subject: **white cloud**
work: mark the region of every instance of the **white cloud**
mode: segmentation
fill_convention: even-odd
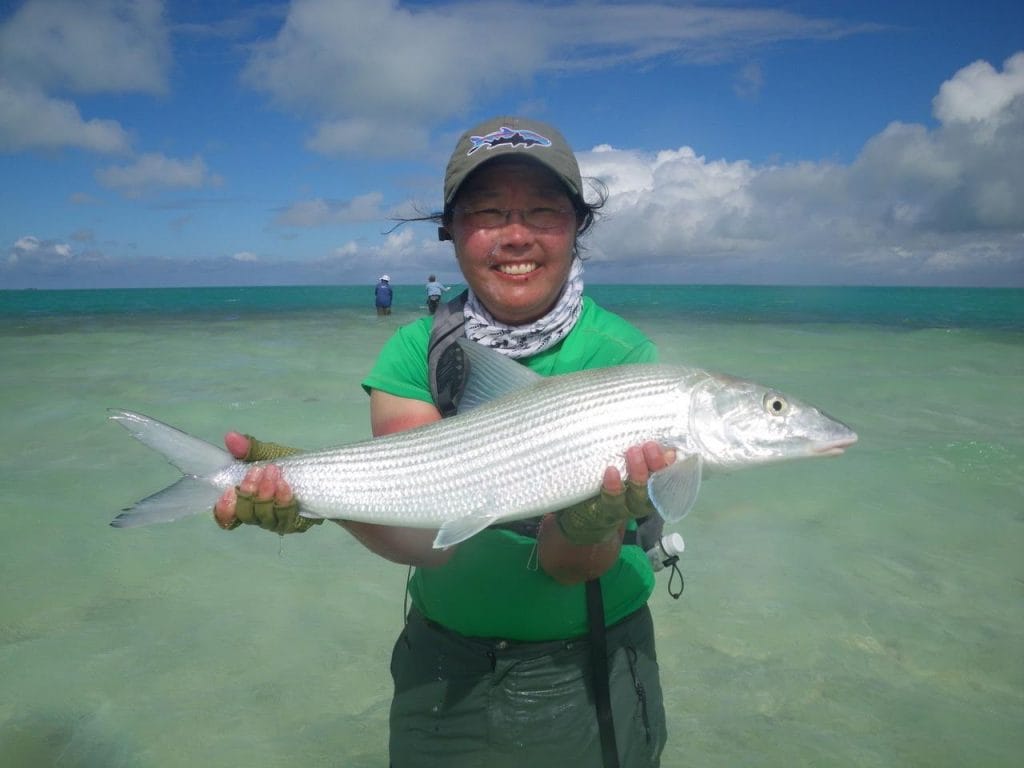
[[[725,61],[737,55],[745,56],[755,49],[784,41],[834,39],[856,34],[875,32],[885,29],[882,25],[863,23],[856,24],[823,18],[811,18],[780,9],[770,9],[717,7],[713,4],[627,3],[597,3],[581,2],[548,6],[539,14],[531,3],[517,3],[533,26],[530,31],[541,35],[547,42],[550,59],[544,63],[548,66],[600,69],[625,63],[642,63],[655,58],[669,56],[681,60],[704,63]],[[499,1],[473,6],[492,23],[499,23],[509,6]]]
[[[274,39],[255,47],[242,78],[250,87],[267,92],[276,104],[319,121],[308,147],[321,153],[358,152],[408,154],[419,151],[425,144],[424,125],[446,120],[480,99],[545,72],[606,69],[626,63],[641,63],[664,57],[695,61],[720,60],[783,40],[831,38],[875,30],[877,26],[847,24],[826,19],[810,19],[783,11],[649,4],[579,2],[563,4],[541,4],[512,0],[403,7],[389,0],[293,0],[285,24]],[[743,86],[751,93],[759,86],[759,71],[747,70]]]
[[[631,262],[635,279],[700,279],[716,271],[730,279],[771,279],[782,281],[854,281],[883,273],[895,280],[938,280],[958,275],[1005,275],[1019,284],[1024,276],[1024,90],[1020,76],[1024,53],[1008,59],[1002,71],[972,63],[943,85],[935,104],[938,128],[894,123],[870,140],[852,164],[805,163],[756,167],[744,161],[708,161],[687,147],[650,154],[601,146],[579,155],[584,174],[603,179],[611,194],[604,218],[588,246],[596,268]]]
[[[403,227],[386,236],[382,242],[372,243],[349,241],[337,247],[317,265],[321,272],[342,276],[346,280],[358,282],[373,278],[383,272],[391,274],[393,284],[421,283],[431,273],[454,276],[458,271],[450,245],[433,239],[422,237],[422,230],[408,227]]]
[[[381,255],[399,258],[407,254],[414,243],[415,233],[410,229],[404,228],[387,235],[381,249]]]
[[[268,91],[278,104],[333,121],[355,114],[370,118],[394,117],[397,125],[410,124],[425,117],[437,118],[466,102],[468,88],[479,78],[478,71],[499,69],[479,66],[478,48],[502,37],[493,29],[475,46],[466,45],[475,26],[449,8],[413,12],[379,0],[298,0],[291,4],[285,25],[273,41],[257,47],[245,71],[245,79],[252,87]],[[517,44],[507,39],[488,55],[512,59]]]
[[[347,201],[331,202],[318,198],[297,202],[277,216],[274,221],[275,225],[305,228],[357,222],[380,221],[384,216],[380,207],[383,197],[378,191],[359,196]]]
[[[0,28],[0,68],[10,80],[47,88],[53,87],[79,92],[121,92],[128,91],[163,92],[170,59],[170,47],[163,16],[163,3],[158,0],[27,0]]]
[[[0,27],[0,150],[14,151],[71,147],[103,153],[126,153],[130,142],[127,134],[118,121],[100,118],[84,119],[77,104],[62,94],[143,92],[160,94],[166,90],[166,75],[170,62],[170,46],[163,16],[163,4],[158,0],[26,0]]]
[[[1014,55],[1005,62],[1003,73],[998,73],[989,62],[977,61],[959,71],[954,78],[944,83],[933,101],[934,115],[943,123],[998,119],[1014,99],[1024,94],[1024,51]]]
[[[58,273],[68,268],[82,265],[93,266],[103,258],[92,251],[76,252],[70,244],[59,240],[44,240],[32,235],[26,235],[15,241],[8,249],[6,261],[6,268],[15,269],[24,274],[49,274]]]
[[[39,250],[41,244],[38,238],[31,236],[25,236],[18,239],[13,246],[13,250],[18,253],[25,254]]]
[[[602,180],[608,188],[610,195],[604,218],[596,231],[601,249],[615,259],[619,259],[623,242],[633,239],[636,244],[627,250],[634,251],[639,247],[649,254],[675,254],[684,249],[707,256],[736,249],[735,236],[720,232],[719,223],[723,218],[745,213],[751,206],[748,189],[756,172],[745,162],[708,161],[687,147],[650,154],[633,151],[618,151],[603,145],[592,152],[579,155],[583,173]]]
[[[16,87],[0,80],[0,150],[17,151],[28,149],[50,149],[68,146],[104,153],[122,153],[128,150],[130,139],[117,121],[96,119],[84,120],[73,102],[48,96],[33,87]]]
[[[307,141],[306,146],[313,151],[326,155],[361,152],[373,156],[391,156],[414,153],[425,149],[428,145],[428,131],[425,125],[397,125],[388,118],[353,117],[318,123],[313,136]]]
[[[137,196],[150,189],[157,188],[199,188],[205,185],[218,185],[220,181],[218,177],[209,173],[203,159],[197,155],[188,161],[169,158],[159,153],[142,154],[127,166],[111,166],[97,171],[97,179],[105,186],[116,189],[129,196]]]

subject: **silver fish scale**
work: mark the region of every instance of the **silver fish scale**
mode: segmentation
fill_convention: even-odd
[[[598,492],[606,466],[624,468],[623,451],[631,445],[678,436],[686,426],[691,385],[706,376],[703,371],[656,365],[637,365],[608,369],[598,369],[546,379],[534,386],[456,417],[412,430],[326,451],[276,461],[306,511],[325,517],[385,524],[429,527],[476,512],[488,511],[505,520],[529,517],[561,508]]]

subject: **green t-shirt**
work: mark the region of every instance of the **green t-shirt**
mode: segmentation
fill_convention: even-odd
[[[587,615],[583,585],[561,586],[538,567],[534,539],[506,530],[488,529],[461,543],[449,562],[438,568],[417,568],[409,585],[412,603],[429,619],[463,635],[526,641],[539,641],[580,637],[587,633]],[[544,376],[628,363],[651,362],[657,358],[656,347],[637,328],[585,298],[580,318],[567,337],[550,349],[520,362]],[[399,329],[383,348],[374,368],[362,384],[367,391],[375,388],[393,395],[431,402],[426,353],[433,317],[428,316]],[[613,624],[642,606],[653,591],[654,576],[645,553],[637,546],[623,546],[618,561],[601,578],[607,624]]]

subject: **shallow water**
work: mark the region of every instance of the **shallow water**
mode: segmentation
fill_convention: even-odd
[[[315,311],[115,311],[9,313],[0,332],[0,473],[4,479],[0,573],[0,766],[386,766],[389,649],[401,626],[405,570],[368,554],[341,530],[327,527],[284,539],[245,529],[224,535],[204,516],[153,528],[116,530],[106,525],[120,507],[169,483],[177,473],[106,420],[106,407],[135,408],[215,442],[230,427],[313,448],[368,436],[367,399],[358,385],[393,328],[421,312],[411,303],[381,321],[355,302],[317,306]],[[660,344],[662,359],[746,375],[813,402],[857,429],[861,441],[840,458],[760,468],[708,480],[694,512],[677,527],[686,540],[684,597],[671,600],[663,573],[653,600],[670,734],[662,766],[1011,766],[1024,751],[1024,404],[1024,331],[1018,324],[922,319],[922,311],[893,311],[880,321],[849,310],[802,312],[813,294],[797,293],[789,314],[779,315],[780,295],[722,314],[711,295],[701,308],[669,291],[607,290],[601,299],[638,323]]]

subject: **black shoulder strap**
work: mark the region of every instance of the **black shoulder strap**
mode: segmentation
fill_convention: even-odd
[[[467,371],[462,351],[455,342],[460,337],[464,335],[464,321],[463,308],[468,297],[468,291],[464,291],[448,302],[440,304],[434,316],[427,353],[428,374],[433,400],[443,417],[454,415],[466,381]]]

